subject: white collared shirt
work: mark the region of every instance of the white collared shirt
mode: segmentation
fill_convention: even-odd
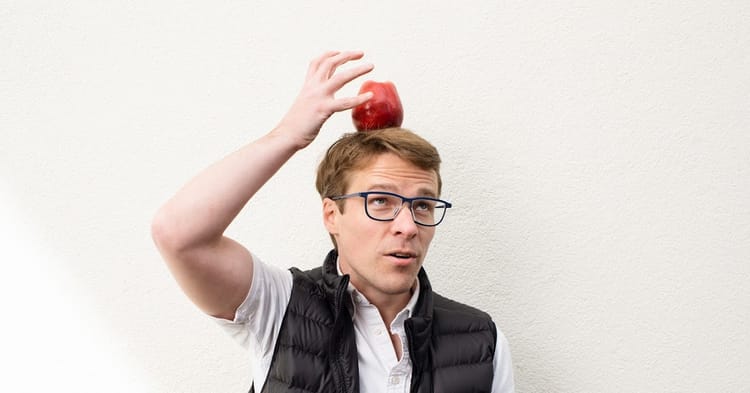
[[[418,282],[411,299],[390,325],[390,331],[401,339],[402,357],[398,359],[386,327],[377,308],[350,284],[349,289],[352,298],[355,339],[358,352],[358,362],[361,393],[409,392],[412,370],[412,366],[403,323],[411,316],[419,294]],[[233,321],[215,318],[217,322],[242,345],[253,352],[257,361],[253,365],[253,379],[256,383],[255,391],[261,391],[271,365],[274,348],[291,294],[293,279],[290,271],[263,263],[253,255],[254,265],[251,288],[245,300],[238,308]],[[494,363],[493,393],[514,393],[513,373],[508,341],[498,328]]]
[[[405,308],[398,313],[392,322],[388,330],[378,309],[350,283],[348,288],[353,304],[353,320],[356,344],[358,351],[358,363],[361,393],[376,393],[380,392],[395,393],[409,392],[412,373],[412,365],[407,342],[404,322],[411,317],[419,295],[420,289],[419,282],[416,281],[414,290],[410,299]],[[398,359],[388,331],[400,338],[402,351],[401,359]],[[338,275],[343,275],[340,266],[337,262]]]

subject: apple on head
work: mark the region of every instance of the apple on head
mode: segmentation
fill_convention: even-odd
[[[366,102],[352,109],[352,117],[355,128],[359,131],[367,131],[393,127],[400,127],[403,120],[403,108],[395,86],[392,82],[388,81],[384,82],[367,81],[360,87],[359,93],[372,92],[373,96]]]

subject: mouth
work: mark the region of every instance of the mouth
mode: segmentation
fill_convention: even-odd
[[[394,259],[396,263],[403,264],[408,264],[417,259],[417,254],[413,252],[409,251],[394,251],[385,255]]]

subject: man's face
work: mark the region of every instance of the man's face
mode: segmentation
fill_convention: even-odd
[[[417,225],[413,220],[408,204],[404,204],[394,220],[385,222],[372,220],[365,214],[363,197],[345,198],[343,214],[331,199],[324,199],[324,222],[330,233],[335,237],[338,248],[341,271],[350,275],[352,284],[372,302],[385,301],[409,294],[425,257],[436,228]],[[369,166],[351,173],[347,193],[370,191],[387,191],[407,197],[427,196],[438,197],[437,175],[434,171],[420,169],[390,152],[376,157]]]

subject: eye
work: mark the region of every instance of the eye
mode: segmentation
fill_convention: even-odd
[[[419,199],[421,200],[415,200],[413,203],[413,208],[415,212],[424,213],[429,213],[435,210],[435,201],[423,199]]]
[[[386,210],[391,209],[395,206],[394,198],[392,196],[381,194],[369,194],[367,202],[369,208],[374,209]]]

